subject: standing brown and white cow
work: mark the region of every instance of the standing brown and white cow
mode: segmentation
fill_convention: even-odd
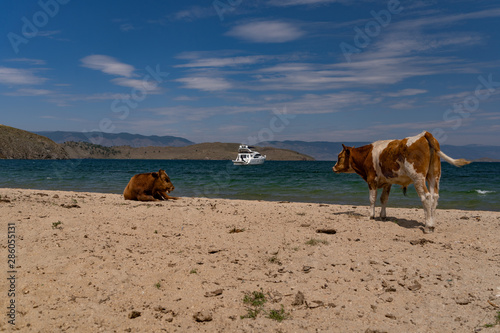
[[[375,219],[375,204],[377,196],[377,189],[382,188],[383,190],[380,200],[382,206],[380,214],[381,219],[386,219],[386,206],[392,184],[402,185],[405,192],[408,185],[414,183],[415,188],[422,202],[425,214],[425,224],[424,233],[434,232],[434,219],[439,196],[439,184],[441,173],[441,166],[440,157],[446,161],[456,166],[461,166],[471,163],[464,159],[454,159],[442,153],[438,142],[427,130],[417,135],[400,140],[382,140],[357,148],[344,146],[333,169],[334,173],[358,173],[368,184],[370,195],[370,217]]]

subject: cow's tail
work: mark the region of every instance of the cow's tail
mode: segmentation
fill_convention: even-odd
[[[472,162],[465,159],[454,159],[448,156],[441,151],[439,151],[438,154],[439,156],[449,163],[455,166],[460,167],[471,163]]]
[[[440,157],[446,161],[447,162],[455,166],[460,167],[471,163],[472,162],[465,159],[454,159],[450,157],[441,151],[440,148],[438,141],[433,137],[431,133],[427,132],[425,132],[425,137],[427,140],[430,146],[438,155]]]

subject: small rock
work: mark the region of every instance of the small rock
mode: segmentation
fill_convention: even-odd
[[[394,314],[390,313],[389,313],[384,316],[390,319],[396,319],[396,316]]]
[[[455,300],[457,304],[462,305],[466,305],[470,303],[471,301],[470,299],[466,298],[460,298]]]
[[[299,290],[295,296],[295,299],[292,304],[292,306],[299,306],[304,304],[305,302],[305,298],[304,294],[300,291]]]
[[[133,319],[141,316],[141,312],[137,311],[133,310],[135,311],[130,312],[128,316],[129,319]]]
[[[310,271],[313,267],[305,265],[305,267],[304,265],[302,269],[303,271],[303,272],[307,273],[311,272]]]
[[[68,209],[71,208],[82,208],[79,205],[75,204],[61,204],[61,207],[68,208]]]
[[[317,229],[316,232],[319,233],[332,234],[336,234],[337,231],[334,229]]]
[[[212,315],[209,311],[205,310],[203,310],[194,314],[193,317],[197,322],[205,322],[212,321],[213,319]]]
[[[223,293],[223,289],[217,289],[217,290],[210,292],[206,292],[204,296],[207,297],[212,297],[220,295]]]
[[[410,291],[416,291],[420,289],[421,289],[422,285],[417,281],[416,282],[416,279],[412,285],[407,287]]]
[[[55,194],[52,198],[56,199],[59,198],[58,194]]]

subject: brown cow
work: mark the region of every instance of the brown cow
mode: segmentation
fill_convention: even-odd
[[[449,163],[459,167],[471,163],[464,159],[454,159],[442,153],[438,142],[427,130],[417,135],[400,140],[381,140],[368,145],[357,148],[344,146],[333,169],[334,173],[358,173],[368,184],[370,195],[370,218],[375,218],[375,204],[377,196],[377,189],[384,188],[380,199],[382,207],[380,214],[381,219],[386,219],[386,206],[392,184],[402,185],[404,192],[409,184],[414,183],[416,191],[422,202],[425,213],[425,224],[424,233],[434,232],[434,218],[439,196],[439,184],[441,173],[441,166],[440,157]]]
[[[146,173],[134,175],[129,182],[123,193],[125,200],[152,201],[165,200],[172,199],[176,200],[180,198],[170,196],[167,194],[174,190],[174,187],[165,171],[160,169],[159,172]]]

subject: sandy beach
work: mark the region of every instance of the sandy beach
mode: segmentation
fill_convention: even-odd
[[[388,221],[369,220],[368,207],[302,203],[249,201],[197,198],[182,198],[178,201],[144,202],[125,201],[121,195],[111,194],[11,189],[2,188],[0,192],[2,274],[0,285],[2,316],[0,331],[45,332],[488,332],[500,332],[500,226],[500,212],[451,210],[439,210],[435,234],[422,233],[423,209],[388,208]],[[11,247],[15,255],[15,266],[9,267],[8,257]],[[9,304],[15,304],[14,319],[7,316]]]

